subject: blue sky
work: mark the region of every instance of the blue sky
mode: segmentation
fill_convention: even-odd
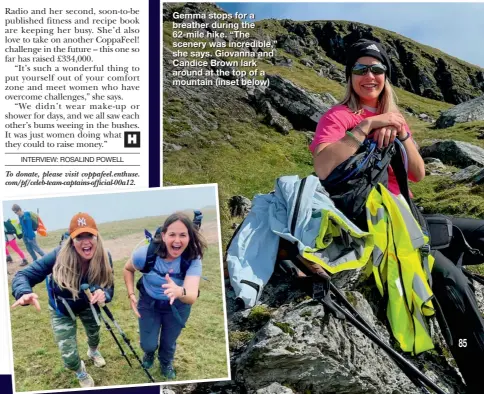
[[[441,50],[453,56],[484,68],[484,47],[482,41],[484,37],[484,3],[333,3],[253,3],[216,3],[229,13],[254,13],[257,20],[270,18],[300,20],[344,20],[365,23],[393,31],[419,42]]]
[[[24,211],[37,211],[39,208],[39,213],[48,231],[67,228],[72,217],[79,212],[86,212],[92,216],[97,223],[169,214],[177,210],[198,209],[209,206],[216,207],[216,188],[213,184],[199,187],[179,188],[175,189],[169,188],[138,192],[118,193],[65,197],[56,197],[8,201],[3,202],[3,214],[4,220],[17,217],[11,210],[13,203],[18,203]]]

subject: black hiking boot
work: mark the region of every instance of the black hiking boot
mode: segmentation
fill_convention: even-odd
[[[6,257],[6,262],[8,263],[12,263],[13,261],[12,257],[9,255]]]
[[[25,266],[29,264],[27,260],[25,259],[23,259],[21,263],[20,262],[19,266]]]
[[[144,368],[148,369],[152,367],[154,362],[154,357],[155,353],[153,352],[149,353],[144,353],[143,357],[143,361],[142,363]]]

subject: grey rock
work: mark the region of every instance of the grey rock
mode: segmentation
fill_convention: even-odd
[[[475,281],[474,280],[475,293],[477,301],[478,306],[481,313],[484,314],[484,286],[479,283]]]
[[[460,182],[471,182],[480,172],[484,171],[484,169],[476,165],[471,165],[454,174],[451,178],[453,181]]]
[[[424,113],[422,113],[418,115],[419,120],[424,121],[429,123],[433,123],[436,121],[433,118],[428,115]]]
[[[237,195],[239,196],[234,196],[230,198],[229,203],[229,207],[231,215],[232,216],[240,216],[244,217],[247,215],[251,208],[251,201],[247,198],[243,196]]]
[[[284,51],[297,57],[300,57],[304,55],[304,51],[301,45],[304,45],[304,41],[300,39],[297,35],[281,35],[276,38],[277,42],[277,47],[283,49]]]
[[[325,103],[331,105],[336,105],[338,102],[338,100],[333,96],[329,93],[322,93],[320,96],[321,100]]]
[[[270,385],[266,387],[260,389],[256,391],[256,394],[294,394],[293,390],[280,384],[276,382],[275,382]]]
[[[310,94],[290,81],[283,78],[277,75],[267,75],[266,77],[269,81],[269,85],[265,91],[265,97],[276,110],[282,115],[288,119],[296,130],[307,130],[314,131],[320,118],[331,106],[323,102],[319,96],[315,94]]]
[[[250,389],[255,389],[276,381],[286,383],[301,392],[311,388],[313,394],[333,392],[358,393],[392,393],[396,390],[401,393],[418,393],[418,390],[398,368],[394,363],[388,361],[385,354],[360,332],[350,325],[333,318],[326,320],[323,306],[310,301],[305,301],[295,305],[284,305],[277,310],[271,319],[257,334],[236,362],[239,378]],[[372,310],[361,294],[354,292],[353,296],[358,310],[368,317]],[[370,320],[370,324],[374,326],[374,321]],[[374,327],[381,332],[381,327]]]
[[[468,122],[480,120],[484,120],[484,95],[474,99],[461,103],[450,109],[441,113],[440,117],[436,120],[436,128],[445,128],[450,127],[458,123]]]
[[[308,67],[312,67],[314,66],[314,62],[311,60],[307,58],[304,58],[299,61],[304,65]]]
[[[345,81],[346,79],[345,73],[330,62],[322,58],[317,58],[316,62],[321,66],[319,69],[318,74],[319,76],[330,79],[335,80],[339,82],[341,81]]]
[[[292,59],[290,59],[284,56],[276,56],[271,58],[272,64],[277,66],[292,67],[293,62]]]
[[[424,158],[425,166],[425,171],[426,175],[450,175],[451,173],[442,162],[440,159],[432,158],[426,158],[425,160]]]
[[[420,152],[423,157],[431,157],[438,158],[445,164],[454,165],[461,168],[464,168],[474,164],[484,166],[484,149],[472,144],[465,142],[449,140],[444,140],[422,148]]]
[[[442,161],[439,159],[431,157],[426,157],[423,159],[425,164],[441,164],[443,165]]]
[[[475,184],[484,184],[484,169],[483,169],[473,177],[472,182]]]
[[[284,117],[280,114],[266,101],[263,106],[263,112],[265,115],[264,121],[271,126],[275,127],[277,131],[286,136],[293,127],[291,123]]]
[[[175,144],[171,143],[163,142],[164,151],[167,152],[174,151],[178,151],[182,149],[182,146]]]
[[[480,129],[480,131],[479,129],[480,133],[477,137],[477,139],[484,139],[484,129]]]

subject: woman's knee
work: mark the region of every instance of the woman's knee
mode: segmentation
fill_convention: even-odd
[[[146,314],[142,314],[143,317],[139,319],[140,345],[143,351],[148,353],[153,352],[157,349],[158,345],[158,340],[160,329],[160,325],[155,323],[153,319],[147,319]]]
[[[148,332],[145,331],[143,332],[140,331],[140,346],[142,350],[146,353],[150,353],[155,352],[158,346],[158,333]]]

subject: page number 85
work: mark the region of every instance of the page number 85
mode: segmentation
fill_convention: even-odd
[[[458,347],[460,348],[463,347],[467,347],[467,339],[459,339],[458,343]]]

